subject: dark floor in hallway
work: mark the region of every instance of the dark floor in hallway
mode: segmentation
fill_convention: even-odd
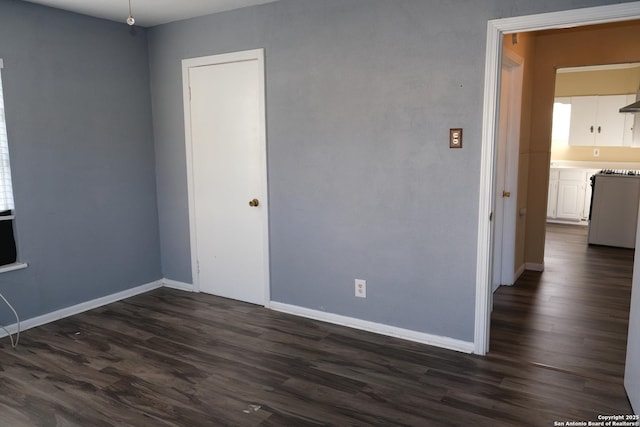
[[[590,378],[597,378],[616,384],[623,381],[634,250],[587,245],[587,227],[569,225],[547,224],[547,241],[545,249],[545,269],[543,273],[527,271],[521,276],[513,287],[500,287],[494,296],[494,310],[492,315],[491,354],[517,359]]]

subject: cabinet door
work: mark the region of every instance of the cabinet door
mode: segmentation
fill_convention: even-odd
[[[557,218],[578,221],[582,218],[584,212],[585,194],[586,170],[580,169],[567,168],[559,170],[558,192],[558,198],[556,214]]]
[[[627,146],[640,147],[640,131],[635,124],[637,121],[640,126],[640,118],[637,118],[637,114],[624,113],[626,114],[622,114],[625,120],[623,140],[624,141],[623,145]],[[626,106],[640,99],[640,95],[631,94],[626,97]]]
[[[573,220],[579,221],[583,214],[585,197],[584,180],[559,180],[558,187],[557,218]]]
[[[547,209],[547,218],[555,218],[557,209],[558,187],[558,180],[554,180],[549,182],[548,204]]]
[[[569,145],[574,146],[591,146],[595,145],[598,96],[577,96],[571,98],[571,117],[570,122]]]
[[[548,195],[547,218],[555,218],[556,216],[557,203],[558,189],[558,181],[559,173],[558,169],[553,169],[553,167],[550,171],[549,188]]]
[[[597,116],[595,146],[623,146],[623,137],[625,125],[625,114],[620,113],[619,109],[628,104],[627,101],[627,95],[609,95],[607,96],[598,96],[596,118]]]

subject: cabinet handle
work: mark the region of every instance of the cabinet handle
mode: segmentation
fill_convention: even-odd
[[[598,133],[601,133],[601,126],[598,126]]]
[[[594,125],[590,126],[590,132],[593,133],[594,131],[594,126],[592,126]]]

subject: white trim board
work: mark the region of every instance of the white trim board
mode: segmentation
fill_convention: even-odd
[[[525,263],[525,270],[541,272],[545,271],[544,270],[544,264],[542,263]]]
[[[169,288],[180,290],[188,292],[195,292],[194,284],[190,284],[173,280],[167,279],[166,278],[161,280],[163,286]]]
[[[16,263],[8,264],[4,265],[0,267],[0,273],[3,273],[17,270],[27,268],[29,264],[20,262],[14,262]]]
[[[58,320],[112,303],[140,294],[162,287],[164,283],[161,280],[150,283],[92,300],[51,312],[46,314],[25,320],[20,321],[20,332]],[[13,334],[17,331],[17,324],[13,324],[6,327],[9,332]],[[0,330],[0,338],[8,335],[4,330]]]
[[[438,347],[466,353],[473,353],[474,343],[415,331],[364,320],[277,302],[270,301],[267,308],[276,311],[343,326]],[[193,285],[168,279],[163,279],[65,308],[20,322],[20,332],[109,304],[163,287],[189,292],[195,292]],[[17,324],[13,324],[5,328],[12,334],[17,331]],[[7,336],[5,330],[0,330],[0,338]]]
[[[478,236],[477,245],[475,322],[474,343],[474,353],[484,356],[489,349],[489,336],[492,299],[491,286],[492,273],[491,254],[493,249],[491,216],[495,194],[494,182],[495,164],[495,139],[497,132],[498,94],[501,64],[502,38],[504,34],[545,30],[640,19],[640,2],[626,3],[516,17],[492,20],[488,21],[486,49],[481,158],[481,168],[479,184]]]
[[[623,69],[640,68],[640,64],[636,62],[637,63],[615,64],[596,65],[588,66],[572,67],[558,68],[557,71],[558,74],[567,73],[588,72],[593,71],[616,70]]]
[[[374,333],[429,345],[465,353],[472,353],[474,349],[474,343],[455,339],[447,337],[433,335],[416,331],[359,319],[287,304],[273,301],[271,301],[270,308],[276,311],[343,326]]]

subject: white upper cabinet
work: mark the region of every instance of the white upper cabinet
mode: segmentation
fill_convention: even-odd
[[[595,145],[595,128],[597,120],[597,96],[580,96],[571,98],[571,111],[570,122],[569,145],[574,146],[591,146]]]
[[[621,115],[623,115],[625,119],[624,129],[623,136],[623,145],[625,146],[640,147],[640,130],[635,125],[635,121],[637,120],[640,125],[640,119],[636,119],[636,118],[637,114],[626,113]],[[631,94],[627,96],[626,105],[630,104],[636,101],[637,98],[636,95]]]
[[[571,111],[569,145],[574,146],[623,146],[625,139],[625,122],[627,114],[620,113],[618,109],[629,104],[627,95],[608,95],[604,96],[577,96],[571,97]]]

